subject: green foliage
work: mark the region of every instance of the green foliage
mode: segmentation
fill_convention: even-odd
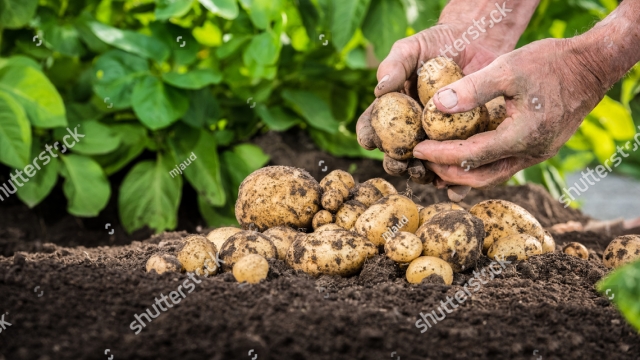
[[[612,300],[616,305],[628,322],[640,332],[640,260],[626,265],[616,270],[598,283],[597,286],[598,291],[609,297],[613,296]]]

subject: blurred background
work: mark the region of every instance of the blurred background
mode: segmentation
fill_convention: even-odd
[[[185,191],[196,192],[195,216],[201,216],[209,226],[236,224],[233,209],[239,184],[248,174],[269,162],[269,156],[252,139],[267,132],[304,132],[317,148],[338,157],[382,159],[380,151],[366,152],[357,145],[354,131],[357,117],[373,100],[376,66],[386,55],[395,41],[434,25],[446,1],[434,0],[22,0],[0,1],[0,164],[0,184],[6,184],[16,169],[22,170],[46,150],[75,130],[85,137],[59,151],[0,206],[18,200],[36,211],[43,201],[56,202],[60,212],[83,218],[98,217],[109,203],[117,204],[118,221],[128,233],[147,227],[155,232],[176,229],[179,207]],[[623,80],[616,84],[556,157],[514,175],[510,184],[540,183],[557,199],[582,176],[580,172],[600,165],[636,134],[640,121],[640,66],[636,66]],[[640,205],[633,197],[640,191],[640,151],[634,151],[611,174],[575,199],[570,206],[583,208],[586,213],[600,219],[640,217]],[[517,46],[545,38],[563,38],[582,33],[618,6],[616,0],[543,0]],[[65,199],[51,195],[58,186]]]

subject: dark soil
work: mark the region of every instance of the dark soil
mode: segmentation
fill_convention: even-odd
[[[62,213],[62,200],[54,195],[31,212],[17,202],[0,205],[0,256],[0,277],[0,313],[9,324],[0,335],[0,360],[27,359],[197,359],[513,359],[640,359],[640,335],[629,326],[607,299],[594,291],[594,284],[607,273],[600,260],[605,246],[613,239],[594,233],[554,234],[558,245],[578,240],[591,250],[591,258],[587,261],[557,253],[534,257],[526,262],[512,263],[437,324],[424,333],[414,325],[420,314],[436,310],[447,296],[453,297],[473,275],[472,271],[456,275],[452,287],[427,278],[422,284],[409,285],[404,278],[404,270],[382,255],[369,260],[359,274],[348,278],[322,276],[316,279],[289,269],[279,260],[271,260],[269,278],[261,284],[239,286],[229,273],[202,279],[180,304],[163,312],[136,335],[129,325],[163,294],[167,296],[189,278],[184,274],[147,274],[144,270],[145,261],[159,250],[160,243],[186,236],[187,231],[166,233],[150,237],[144,231],[130,236],[122,235],[113,209],[108,208],[99,218],[81,221]],[[323,159],[329,170],[346,169],[355,162],[357,181],[383,175],[380,162],[336,159],[317,151],[299,135],[268,134],[256,141],[270,153],[274,164],[294,165],[309,169],[316,178],[325,174],[314,167]],[[472,192],[466,200],[466,207],[484,199],[501,198],[516,202],[534,214],[545,227],[571,220],[585,222],[589,219],[577,211],[567,210],[537,186],[523,186]],[[427,186],[410,185],[414,198],[424,205],[446,200],[446,193]],[[181,208],[179,228],[194,232],[204,223]],[[103,225],[112,221],[117,233],[110,237]],[[401,191],[407,187],[405,179],[391,178]],[[483,257],[476,267],[478,271],[488,266],[491,261]],[[13,255],[16,249],[29,252]]]

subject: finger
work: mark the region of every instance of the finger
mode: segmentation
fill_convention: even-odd
[[[377,136],[371,125],[371,115],[373,107],[377,100],[377,98],[365,111],[359,118],[356,125],[356,131],[358,143],[367,150],[372,150],[376,148],[376,138]]]
[[[471,188],[472,187],[466,186],[450,186],[448,189],[448,196],[451,201],[457,203],[461,202],[466,196],[469,192]]]
[[[423,163],[418,159],[410,159],[408,166],[407,171],[412,181],[419,184],[427,184],[433,182],[435,178],[435,174],[430,170],[426,169]]]
[[[393,176],[401,176],[407,171],[408,161],[402,161],[396,160],[392,158],[385,154],[383,161],[383,167],[387,173]]]
[[[430,163],[425,164],[429,169],[433,171],[445,182],[454,184],[470,186],[474,188],[488,188],[505,182],[515,173],[524,168],[535,163],[535,161],[529,162],[521,158],[509,157],[478,168],[467,170],[457,166],[442,165]]]
[[[375,96],[379,97],[387,93],[396,91],[399,92],[405,90],[405,83],[416,69],[420,52],[420,45],[416,35],[397,41],[393,46],[389,54],[378,67],[377,78],[379,82],[375,89]]]

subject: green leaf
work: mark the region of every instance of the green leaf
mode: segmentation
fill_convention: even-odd
[[[31,128],[25,112],[21,105],[10,95],[0,90],[0,162],[15,168],[22,168],[29,163],[30,148],[32,143]]]
[[[16,29],[22,27],[28,23],[34,15],[38,4],[38,0],[0,0],[0,26],[10,29]]]
[[[109,182],[100,165],[89,157],[71,154],[66,156],[60,155],[64,166],[60,169],[60,173],[65,179],[63,187],[63,191],[68,201],[67,209],[70,214],[82,217],[93,217],[98,215],[101,210],[105,207],[109,199],[111,192]]]
[[[362,29],[364,36],[373,44],[376,57],[380,60],[384,59],[388,54],[393,44],[406,35],[407,23],[407,19],[402,4],[399,0],[377,0],[372,2],[363,24]]]
[[[11,65],[0,69],[0,90],[3,90],[12,95],[24,108],[32,124],[39,127],[48,128],[63,126],[67,125],[65,113],[65,108],[61,97],[56,89],[46,76],[40,71],[29,66],[17,65]]]
[[[311,127],[325,131],[331,134],[335,134],[338,130],[339,123],[334,119],[329,106],[325,101],[313,93],[307,91],[286,89],[282,91],[282,96],[290,106],[292,108],[302,116]]]
[[[212,124],[221,118],[221,111],[218,102],[209,89],[200,89],[202,90],[190,91],[189,94],[189,108],[181,120],[194,128],[200,128],[208,124]]]
[[[64,143],[64,137],[66,137],[72,148],[74,153],[86,155],[97,155],[109,153],[117,148],[120,144],[120,138],[112,131],[110,127],[100,122],[93,120],[88,121],[82,121],[70,124],[71,131],[77,131],[77,133],[85,136],[81,138],[77,142],[73,139],[68,137],[69,134],[66,128],[60,128],[55,130],[54,135],[56,139],[61,140],[61,144]],[[77,125],[79,126],[77,130],[73,128]]]
[[[323,150],[335,156],[344,157],[364,157],[379,160],[383,160],[384,154],[377,149],[370,151],[363,149],[358,143],[356,139],[356,135],[348,132],[341,131],[335,134],[331,134],[323,131],[319,131],[314,129],[310,129],[310,134],[315,143]]]
[[[247,11],[252,22],[257,28],[262,30],[268,28],[271,21],[276,19],[277,16],[279,16],[283,6],[282,0],[240,0],[242,6],[245,11]]]
[[[357,28],[361,25],[368,8],[371,0],[355,0],[351,1],[337,0],[332,0],[331,37],[331,42],[338,51],[342,50],[353,36]]]
[[[590,115],[598,119],[599,123],[605,128],[613,139],[619,141],[630,140],[636,133],[633,120],[629,111],[620,103],[607,96],[605,96],[601,102],[593,109]]]
[[[356,111],[358,100],[358,95],[356,91],[350,90],[344,87],[336,86],[331,87],[331,109],[334,116],[338,121],[348,123],[356,118]]]
[[[143,80],[139,81],[134,87],[132,97],[132,102],[134,111],[142,123],[152,130],[156,130],[168,126],[177,120],[185,114],[189,106],[187,97],[180,91],[170,86],[166,85],[155,76],[146,76]]]
[[[87,25],[94,35],[104,42],[122,50],[139,55],[139,56],[159,62],[165,61],[169,56],[169,49],[163,42],[150,36],[145,35],[137,32],[126,30],[122,30],[94,21],[88,21]]]
[[[619,268],[598,283],[596,286],[599,292],[609,297],[613,296],[612,300],[628,322],[640,332],[640,261],[636,261]]]
[[[155,15],[158,20],[166,20],[172,17],[180,17],[186,14],[191,8],[193,0],[156,0],[156,4]]]
[[[36,70],[41,71],[41,65],[29,57],[20,55],[16,55],[9,58],[0,58],[0,68],[13,65],[18,65],[30,67],[34,68]]]
[[[24,173],[28,175],[26,170],[29,170],[29,173],[35,172],[34,176],[32,177],[18,189],[17,194],[18,198],[30,208],[34,207],[47,197],[57,182],[59,167],[59,159],[50,157],[45,151],[41,151],[42,147],[39,141],[34,141],[32,147],[31,158],[36,158],[40,156],[40,161],[36,161],[41,170],[39,170],[32,165],[28,165]]]
[[[586,118],[580,126],[581,133],[590,141],[592,150],[600,162],[603,163],[616,151],[616,144],[610,134],[592,122],[591,117]]]
[[[232,204],[228,204],[223,207],[213,207],[207,203],[206,199],[200,196],[198,198],[198,205],[200,212],[202,216],[210,227],[211,227],[238,226],[238,222],[235,217],[234,212],[234,208]]]
[[[68,56],[83,56],[86,51],[81,41],[78,31],[72,23],[62,23],[52,11],[41,12],[39,14],[42,19],[42,23],[43,41],[56,51]]]
[[[168,173],[172,169],[174,158],[158,153],[157,161],[142,161],[134,166],[124,179],[120,189],[118,202],[121,222],[126,230],[130,233],[146,225],[157,232],[169,229],[174,229],[177,225],[177,213],[181,195],[182,185],[182,180],[180,176],[173,178]]]
[[[121,169],[143,152],[147,139],[147,130],[142,125],[136,124],[122,123],[124,124],[115,124],[110,126],[110,130],[119,138],[120,144],[116,150],[107,154],[92,157],[101,165],[107,175],[115,173]]]
[[[247,65],[254,63],[262,65],[274,65],[277,61],[281,46],[280,40],[274,32],[266,31],[254,37],[253,37],[249,45],[244,51],[243,56],[244,63]]]
[[[238,145],[233,148],[233,152],[238,155],[249,168],[251,173],[252,172],[262,167],[268,163],[270,159],[270,157],[264,153],[262,149],[258,146],[251,144],[246,143]]]
[[[236,0],[198,0],[203,6],[214,14],[229,20],[235,19],[238,15],[239,10]]]
[[[105,100],[107,104],[113,104],[113,109],[123,109],[131,106],[131,99],[134,87],[142,77],[149,74],[149,67],[146,60],[137,56],[118,50],[112,50],[100,56],[96,61],[93,68],[93,87],[95,92],[98,97]]]
[[[219,84],[222,79],[222,74],[218,71],[214,69],[195,69],[184,73],[177,73],[175,72],[165,73],[161,76],[165,82],[176,87],[186,89],[196,90],[212,84]]]
[[[189,30],[169,22],[164,22],[156,21],[149,24],[149,28],[152,33],[154,38],[163,42],[167,48],[171,49],[172,57],[175,65],[189,65],[197,60],[198,52],[200,50],[200,46]]]
[[[221,60],[226,58],[232,55],[237,51],[247,42],[252,38],[252,36],[246,35],[237,35],[232,38],[227,42],[223,44],[218,48],[216,50],[216,56]]]
[[[256,112],[264,123],[271,129],[277,131],[285,131],[290,128],[301,122],[297,117],[290,114],[286,112],[283,108],[279,106],[269,109],[263,104],[259,104],[256,108]]]

